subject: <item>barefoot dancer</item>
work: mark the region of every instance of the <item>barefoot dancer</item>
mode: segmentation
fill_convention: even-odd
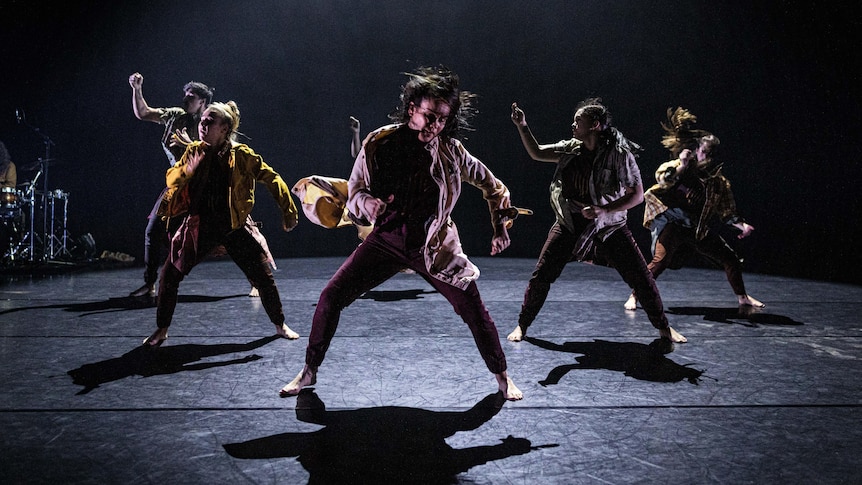
[[[143,342],[145,346],[158,347],[165,341],[176,305],[179,284],[189,272],[217,246],[223,245],[227,252],[259,292],[262,304],[280,337],[296,339],[300,336],[286,325],[279,293],[263,247],[243,226],[254,205],[254,186],[259,182],[267,188],[281,209],[283,229],[288,232],[297,225],[298,214],[288,187],[279,175],[247,145],[235,142],[240,122],[240,114],[235,102],[213,103],[204,111],[198,128],[200,140],[190,144],[179,162],[166,173],[167,190],[166,196],[167,216],[183,215],[182,222],[172,240],[168,260],[163,266],[159,286],[156,331]]]
[[[509,341],[521,341],[544,303],[551,285],[559,276],[567,263],[573,259],[580,261],[588,260],[597,248],[642,300],[649,319],[662,338],[675,342],[686,342],[685,338],[669,326],[655,282],[626,224],[627,210],[643,201],[643,189],[639,171],[632,150],[639,148],[610,126],[610,114],[598,98],[584,100],[577,108],[572,126],[573,138],[549,145],[539,145],[527,124],[524,112],[513,102],[511,118],[529,155],[536,161],[556,163],[557,169],[550,189],[552,203],[557,219],[550,231],[525,293],[518,325],[507,337]]]
[[[766,305],[747,294],[743,280],[741,259],[714,227],[723,223],[732,226],[740,231],[737,237],[742,240],[755,230],[738,215],[729,181],[721,174],[722,165],[716,161],[716,152],[720,143],[718,138],[709,132],[691,129],[697,118],[686,109],[679,107],[675,110],[668,110],[668,123],[661,123],[666,133],[661,142],[676,159],[663,163],[656,172],[657,183],[645,193],[646,206],[643,226],[651,230],[653,258],[648,267],[656,280],[665,269],[681,267],[684,259],[693,250],[707,259],[721,265],[740,305],[762,308]],[[626,310],[635,310],[638,302],[632,293],[625,304]]]
[[[365,292],[379,285],[407,266],[421,276],[449,301],[470,329],[480,353],[506,399],[517,400],[524,396],[507,375],[507,365],[496,327],[481,298],[475,281],[480,272],[462,252],[458,233],[450,216],[460,193],[462,181],[481,189],[491,211],[510,207],[508,189],[486,166],[467,151],[457,138],[459,128],[465,128],[473,95],[458,88],[458,76],[447,69],[426,67],[409,74],[402,91],[400,109],[391,116],[398,124],[382,127],[371,134],[356,160],[349,181],[347,206],[351,213],[374,223],[374,229],[341,266],[322,291],[314,315],[303,370],[280,391],[281,396],[297,395],[303,387],[315,384],[318,370],[336,330],[343,309]],[[492,217],[494,229],[491,255],[502,252],[510,243],[505,219]]]

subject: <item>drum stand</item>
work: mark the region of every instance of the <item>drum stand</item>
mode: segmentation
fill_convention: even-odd
[[[68,238],[67,225],[68,203],[68,194],[59,189],[45,196],[49,199],[50,211],[50,235],[46,235],[47,245],[48,250],[47,259],[54,260],[60,257],[70,257],[71,253],[67,249]],[[55,222],[55,200],[63,200],[62,224],[59,238],[55,232],[57,225]]]

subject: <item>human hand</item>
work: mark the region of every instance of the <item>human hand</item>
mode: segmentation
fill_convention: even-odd
[[[679,155],[679,159],[682,167],[686,167],[694,158],[693,152],[689,149],[683,149]]]
[[[185,173],[189,176],[193,175],[195,171],[204,157],[205,153],[201,150],[197,150],[189,153],[186,159],[186,164],[184,168]]]
[[[186,128],[176,130],[171,136],[170,146],[187,146],[193,142],[187,132]]]
[[[517,103],[512,103],[512,109],[511,118],[514,124],[518,126],[526,126],[527,124],[525,118],[525,113],[518,107]]]
[[[283,229],[285,232],[289,232],[295,228],[298,224],[298,218],[294,215],[291,217],[287,217],[287,218],[283,223]]]
[[[373,197],[366,198],[363,205],[369,220],[375,221],[379,215],[381,215],[386,209],[388,204],[394,200],[394,195],[391,195],[385,200]]]
[[[597,206],[584,206],[581,210],[582,216],[590,220],[598,218],[602,214],[608,212],[604,208]]]
[[[743,222],[744,223],[734,224],[735,228],[736,226],[742,232],[738,235],[738,239],[742,239],[748,236],[753,232],[755,228],[747,223]]]
[[[491,252],[491,256],[496,255],[502,252],[510,246],[511,240],[507,230],[505,226],[499,226],[499,228],[495,229],[495,233],[492,239]]]
[[[143,77],[140,73],[136,72],[129,76],[129,82],[130,86],[134,89],[139,89],[142,87]]]
[[[356,118],[352,116],[350,116],[350,127],[351,131],[355,133],[359,133],[360,129],[360,121]]]

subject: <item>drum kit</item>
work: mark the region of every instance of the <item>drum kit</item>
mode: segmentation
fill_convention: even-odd
[[[21,183],[16,187],[5,187],[0,190],[0,224],[3,228],[5,242],[3,246],[6,250],[2,257],[4,263],[11,264],[18,262],[55,261],[68,259],[71,255],[69,251],[70,239],[67,229],[68,215],[69,193],[61,189],[49,190],[36,190],[36,183],[50,160],[38,159],[39,170],[30,182]]]
[[[27,123],[23,110],[18,109],[15,113],[18,123],[29,128],[42,139],[46,155],[33,162],[19,167],[18,172],[35,172],[30,180],[13,187],[3,187],[0,191],[0,261],[4,265],[12,265],[21,263],[62,262],[66,261],[71,257],[70,250],[71,242],[67,228],[69,193],[61,189],[49,190],[48,179],[48,168],[56,162],[51,156],[51,148],[55,143],[40,129]]]

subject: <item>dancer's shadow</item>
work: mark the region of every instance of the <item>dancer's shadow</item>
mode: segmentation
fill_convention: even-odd
[[[154,308],[156,304],[156,299],[148,297],[126,297],[112,297],[106,300],[80,303],[65,303],[16,308],[0,311],[0,315],[27,310],[46,309],[59,309],[69,312],[80,312],[79,318],[94,314]],[[246,295],[211,296],[199,295],[181,295],[177,298],[179,303],[209,303],[233,298],[248,297]]]
[[[683,315],[702,315],[706,321],[730,324],[736,324],[751,327],[757,327],[762,325],[777,326],[795,326],[804,325],[804,323],[785,316],[766,313],[761,309],[746,305],[741,305],[737,307],[670,307],[666,312],[670,314]]]
[[[562,365],[552,369],[546,378],[538,383],[543,386],[556,385],[570,370],[601,369],[622,372],[627,376],[646,381],[671,383],[685,380],[692,384],[698,385],[704,371],[676,363],[663,355],[672,350],[672,344],[659,338],[648,345],[630,342],[614,342],[596,339],[592,342],[567,342],[559,344],[531,337],[525,337],[524,340],[545,349],[561,352],[584,354],[575,358],[577,364]]]
[[[405,300],[413,300],[422,299],[422,294],[432,294],[437,292],[433,290],[428,291],[421,289],[411,289],[407,290],[400,290],[378,291],[373,290],[365,292],[359,299],[369,299],[380,302],[391,302]]]
[[[225,444],[224,448],[232,457],[246,459],[264,459],[294,456],[310,474],[309,484],[389,484],[400,483],[423,484],[444,484],[457,483],[456,475],[482,463],[527,453],[538,448],[559,446],[555,444],[533,447],[528,439],[508,436],[495,445],[454,449],[444,440],[457,432],[475,430],[498,413],[506,399],[498,392],[487,396],[466,412],[439,412],[414,408],[389,406],[349,410],[327,411],[324,404],[313,390],[306,388],[297,396],[296,415],[298,420],[325,426],[320,430],[304,433],[284,433],[237,443]]]
[[[77,395],[86,394],[105,383],[137,375],[144,377],[188,371],[196,371],[211,368],[251,362],[261,359],[261,356],[254,354],[239,358],[216,362],[192,363],[208,357],[233,353],[251,351],[280,338],[274,335],[243,344],[217,344],[211,345],[189,344],[174,345],[153,349],[140,346],[119,357],[98,362],[85,364],[66,373],[73,379],[73,383],[84,387]]]

